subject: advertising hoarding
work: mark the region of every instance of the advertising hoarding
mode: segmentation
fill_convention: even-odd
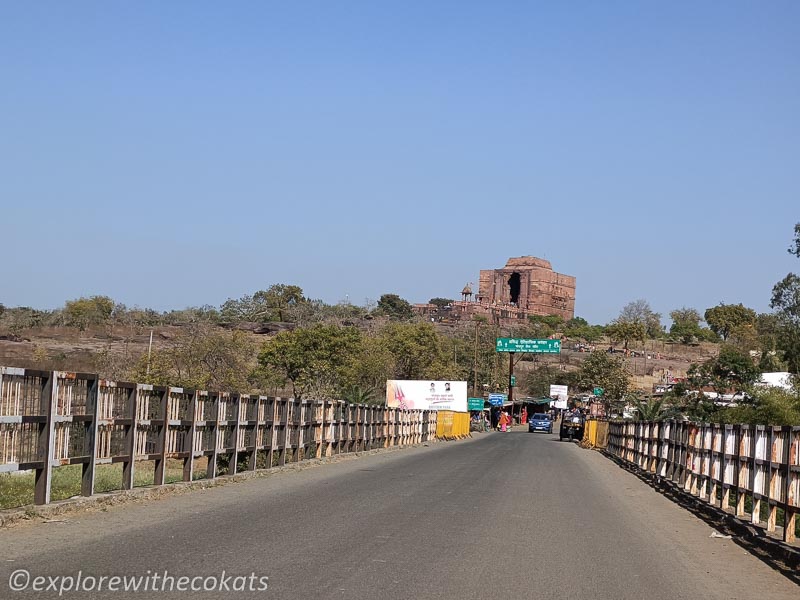
[[[568,405],[568,386],[564,385],[550,385],[550,397],[555,399],[554,407],[560,409],[567,409]]]
[[[449,410],[457,412],[467,412],[467,381],[397,380],[388,380],[386,390],[386,406],[391,407],[422,410]]]

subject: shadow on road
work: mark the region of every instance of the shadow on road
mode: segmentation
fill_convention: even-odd
[[[722,534],[731,536],[732,541],[793,582],[800,586],[800,550],[768,536],[764,530],[750,525],[719,508],[686,493],[671,482],[652,474],[641,471],[636,465],[632,465],[612,455],[604,453],[606,457],[610,459],[623,469],[629,472],[676,504],[689,511]]]

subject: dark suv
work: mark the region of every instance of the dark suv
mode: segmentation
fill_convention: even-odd
[[[562,417],[559,434],[562,441],[566,438],[571,441],[575,439],[582,440],[584,434],[585,424],[585,417],[578,411],[566,414]]]

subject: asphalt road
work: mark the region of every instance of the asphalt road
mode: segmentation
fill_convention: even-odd
[[[0,598],[34,597],[33,591],[11,593],[8,575],[21,569],[40,577],[81,574],[84,589],[100,584],[85,577],[159,575],[166,571],[176,587],[180,578],[241,576],[227,581],[230,588],[262,585],[258,577],[270,577],[265,592],[173,592],[172,597],[239,598],[452,598],[457,599],[516,598],[705,598],[800,598],[800,587],[729,540],[711,538],[711,528],[599,454],[548,435],[521,432],[480,434],[476,439],[392,451],[165,498],[70,515],[65,523],[36,523],[0,531]],[[163,591],[127,594],[93,591],[65,592],[62,597],[87,598],[127,597],[164,598]],[[184,587],[219,586],[218,580],[186,579]],[[76,586],[76,580],[43,580],[40,585]],[[57,597],[52,590],[36,597]],[[160,589],[161,579],[147,581]]]

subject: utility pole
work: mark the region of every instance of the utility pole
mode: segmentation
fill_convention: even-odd
[[[475,324],[475,334],[474,355],[474,359],[473,370],[474,374],[473,391],[473,397],[478,397],[477,389],[478,387],[478,373],[477,369],[478,359],[478,335],[479,323],[476,319]]]
[[[508,390],[508,398],[511,405],[511,410],[510,414],[513,423],[513,420],[514,403],[513,398],[513,388],[512,381],[513,383],[514,360],[514,352],[509,352],[509,367]]]
[[[151,355],[152,348],[153,334],[153,330],[151,329],[149,340],[148,355],[147,365],[146,370],[146,374],[149,378],[150,369]]]

